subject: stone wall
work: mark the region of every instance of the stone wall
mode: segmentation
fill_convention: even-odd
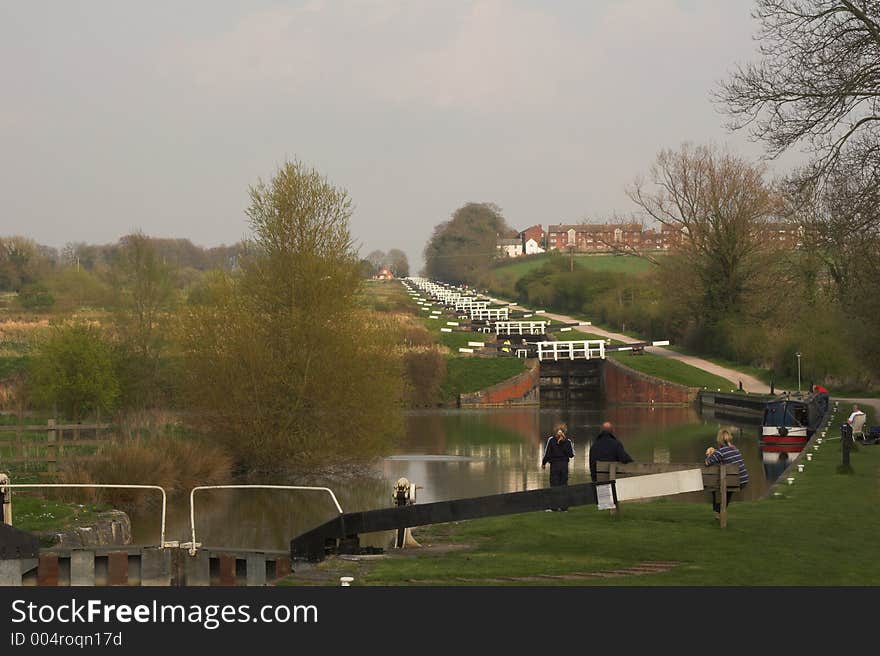
[[[642,373],[630,368],[611,358],[606,358],[603,374],[603,387],[606,400],[610,403],[667,404],[690,404],[695,401],[699,392],[699,388],[693,388],[673,383]]]
[[[527,371],[507,380],[480,391],[459,395],[459,406],[464,407],[512,405],[537,405],[539,401],[540,366],[537,360],[526,360]]]
[[[118,510],[99,513],[97,520],[89,525],[70,527],[62,531],[49,533],[37,533],[42,545],[54,548],[79,548],[130,545],[132,536],[130,519],[126,513]]]

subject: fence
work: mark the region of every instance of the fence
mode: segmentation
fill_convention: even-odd
[[[111,425],[102,423],[82,424],[60,424],[54,419],[49,419],[45,425],[37,424],[23,424],[20,415],[15,425],[0,425],[0,462],[5,466],[13,463],[18,470],[53,473],[57,470],[58,463],[63,459],[88,458],[98,455],[102,447],[110,443],[112,438],[107,431]]]

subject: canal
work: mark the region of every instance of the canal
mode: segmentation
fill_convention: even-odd
[[[404,432],[390,454],[359,471],[322,478],[244,480],[240,483],[319,485],[333,488],[345,512],[392,506],[392,485],[402,476],[419,485],[418,503],[532,489],[548,485],[549,470],[540,469],[543,445],[557,423],[565,423],[576,448],[571,468],[570,483],[589,482],[588,447],[603,421],[612,421],[619,439],[637,462],[701,462],[720,425],[715,419],[704,418],[692,407],[594,406],[576,410],[529,407],[478,410],[438,409],[407,412]],[[286,549],[292,537],[334,516],[335,508],[326,494],[300,491],[208,490],[195,494],[196,540],[204,545],[243,548]],[[752,479],[742,498],[751,499],[763,495],[776,472],[765,471],[758,443],[759,428],[756,423],[722,424],[734,427],[735,442],[744,455]],[[178,497],[169,501],[167,540],[190,540],[188,498]],[[158,541],[159,512],[153,509],[132,515],[134,542],[153,543]],[[677,498],[708,505],[709,493],[691,493]],[[369,537],[369,543],[384,547],[390,536]]]

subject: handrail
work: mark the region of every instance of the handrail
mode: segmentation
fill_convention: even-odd
[[[326,491],[330,496],[340,515],[344,513],[335,495],[331,489],[326,487],[298,486],[278,485],[244,485],[222,485],[198,486],[192,489],[190,493],[190,508],[191,530],[192,541],[190,545],[189,553],[194,556],[197,551],[197,546],[195,529],[194,508],[194,498],[195,492],[199,490],[216,489],[277,489],[294,490],[317,491]]]
[[[19,484],[8,483],[2,487],[15,488],[104,488],[127,489],[148,489],[159,490],[162,495],[162,506],[160,536],[159,548],[165,548],[166,509],[167,501],[167,496],[165,490],[161,486],[151,485],[132,485],[110,484]]]
[[[546,334],[546,328],[549,322],[543,321],[517,321],[510,320],[506,321],[495,321],[495,328],[496,334],[500,334],[503,332],[506,334],[513,334],[513,330],[517,330],[520,335],[524,334],[522,330],[527,330],[529,334]]]
[[[541,361],[547,356],[548,358],[552,355],[554,361],[558,360],[560,356],[569,359],[574,360],[578,354],[582,354],[587,359],[591,359],[594,357],[605,358],[605,344],[604,340],[582,340],[578,341],[564,341],[566,342],[554,341],[550,342],[546,341],[536,343],[538,350],[538,357]]]

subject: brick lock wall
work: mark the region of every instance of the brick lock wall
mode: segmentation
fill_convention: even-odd
[[[691,388],[662,380],[636,371],[610,358],[605,361],[603,376],[604,380],[604,388],[606,400],[611,403],[686,404],[692,403],[696,398],[699,391],[698,388]]]

